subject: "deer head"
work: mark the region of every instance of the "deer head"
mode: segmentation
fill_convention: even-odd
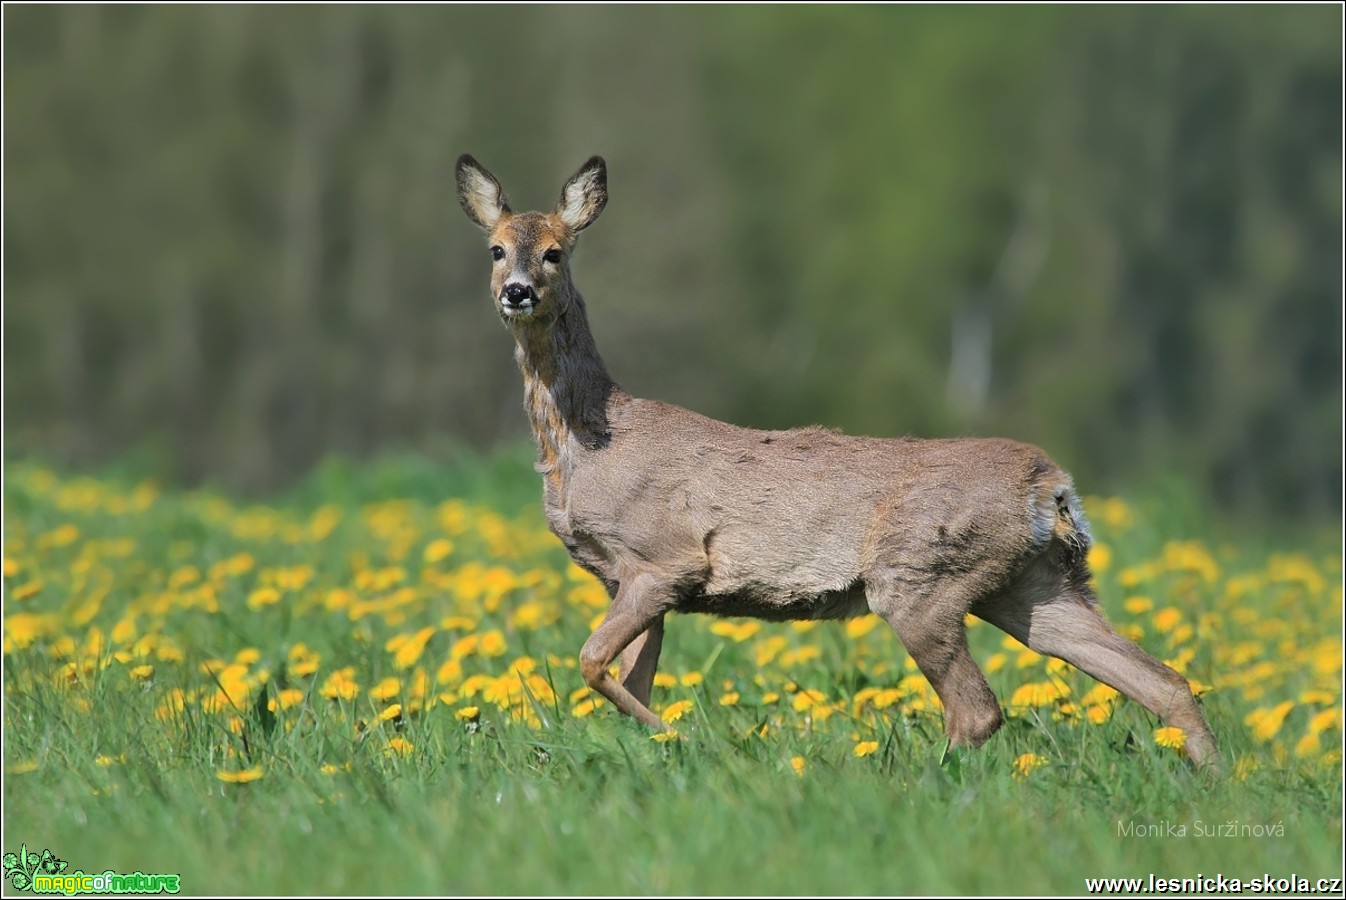
[[[516,213],[511,210],[499,181],[470,155],[462,155],[456,165],[457,196],[468,217],[487,233],[493,264],[490,290],[502,320],[513,328],[549,323],[572,302],[573,291],[568,262],[579,232],[595,221],[607,203],[606,166],[602,158],[593,156],[566,182],[555,209],[548,213],[532,212]]]

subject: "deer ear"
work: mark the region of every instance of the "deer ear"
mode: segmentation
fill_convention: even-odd
[[[584,163],[576,173],[568,180],[563,189],[555,213],[568,228],[575,232],[582,230],[596,220],[607,202],[606,165],[602,157],[594,156]]]
[[[469,154],[463,154],[458,160],[455,169],[458,199],[469,219],[484,229],[490,230],[503,215],[510,212],[503,190],[498,180]]]

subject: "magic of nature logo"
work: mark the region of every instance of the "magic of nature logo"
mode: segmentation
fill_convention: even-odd
[[[93,894],[178,893],[180,889],[180,876],[176,874],[119,873],[110,869],[94,873],[87,873],[81,870],[68,872],[69,863],[57,857],[47,848],[40,854],[30,851],[24,843],[18,852],[4,852],[3,857],[4,877],[17,890],[29,890],[35,893],[71,895],[87,893]]]

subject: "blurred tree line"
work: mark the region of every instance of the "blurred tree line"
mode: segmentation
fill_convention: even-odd
[[[1176,472],[1229,508],[1313,517],[1341,511],[1341,9],[1334,7],[493,7],[13,6],[4,11],[4,393],[7,453],[39,452],[74,464],[148,452],[171,478],[262,489],[289,481],[329,454],[360,458],[395,448],[440,453],[455,439],[486,447],[527,434],[509,338],[490,307],[486,247],[453,198],[452,160],[470,151],[501,177],[517,208],[550,208],[566,175],[593,152],[609,160],[611,203],[581,243],[575,270],[610,370],[627,389],[751,426],[821,423],[870,434],[1000,434],[1041,443],[1091,492]]]

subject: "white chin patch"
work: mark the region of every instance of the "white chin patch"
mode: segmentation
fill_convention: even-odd
[[[528,302],[520,305],[514,305],[500,304],[501,315],[508,319],[526,319],[532,316],[536,308],[536,302]]]

